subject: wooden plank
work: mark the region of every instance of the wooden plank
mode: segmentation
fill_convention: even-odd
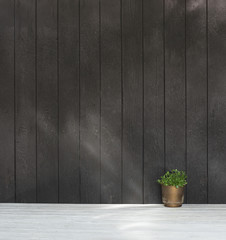
[[[143,198],[143,143],[143,88],[142,63],[142,1],[136,0],[126,0],[122,2],[122,55],[123,85],[123,203],[143,203]]]
[[[188,203],[207,203],[207,67],[206,24],[206,0],[187,0],[186,11],[186,47],[187,79],[187,171],[189,183],[187,187],[187,199]]]
[[[113,1],[111,0],[103,0],[101,3],[101,203],[121,203],[121,124],[121,50],[121,35],[120,12],[120,0]]]
[[[225,169],[226,171],[226,163],[225,159],[226,153],[225,145],[226,141],[226,127],[225,123],[226,119],[226,80],[225,82],[226,70],[225,66],[226,58],[226,44],[225,40],[226,32],[226,25],[225,21],[226,9],[226,1],[217,1],[209,0],[208,5],[208,81],[208,151],[208,178],[208,199],[209,203],[226,203],[226,190],[224,187],[226,180]]]
[[[186,152],[185,115],[185,44],[185,0],[167,0],[165,3],[165,152],[166,170],[176,169],[182,170],[186,170],[186,163],[185,156]]]
[[[35,0],[28,1],[24,0],[16,0],[15,3],[15,65],[16,87],[16,202],[36,202],[36,81],[35,77],[36,73],[35,68],[35,35],[36,31],[35,26]]]
[[[113,205],[97,204],[35,204],[0,204],[0,222],[1,226],[0,230],[1,238],[7,240],[41,239],[50,240],[74,239],[85,240],[103,240],[107,239],[122,240],[141,240],[159,239],[176,240],[181,239],[185,240],[196,239],[200,239],[211,240],[216,239],[221,240],[225,239],[226,231],[224,227],[226,224],[226,205],[221,205],[191,204],[185,205],[181,208],[167,208],[160,204],[148,205],[135,205],[117,204]]]
[[[14,0],[0,0],[0,23],[1,21],[0,30],[0,83],[0,131],[1,135],[0,140],[0,202],[15,202],[15,190],[14,167]]]
[[[156,1],[144,0],[143,4],[144,38],[144,203],[157,203],[161,202],[161,188],[157,183],[157,179],[164,174],[164,53],[163,49],[164,39],[163,40],[164,32],[164,22],[163,9],[164,11],[163,1]]]
[[[57,77],[57,0],[39,0],[37,3],[37,96],[38,100],[37,105],[37,169],[37,202],[58,202],[58,120]]]
[[[59,202],[77,203],[80,202],[79,175],[79,0],[60,0],[59,3]]]
[[[100,203],[100,64],[99,41],[99,0],[80,1],[80,98],[80,154],[81,176],[81,201],[84,203]]]

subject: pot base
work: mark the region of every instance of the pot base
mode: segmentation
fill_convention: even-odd
[[[174,208],[177,207],[181,207],[183,205],[181,204],[173,204],[167,203],[163,205],[166,207],[170,207]]]

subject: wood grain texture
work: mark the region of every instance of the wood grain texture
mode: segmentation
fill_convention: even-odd
[[[0,3],[0,66],[0,131],[1,135],[0,140],[0,202],[15,202],[15,194],[14,155],[14,0],[9,0],[5,1],[1,0]]]
[[[186,47],[187,77],[187,171],[189,182],[187,189],[187,199],[188,203],[207,203],[207,60],[206,27],[206,0],[202,0],[196,1],[192,0],[188,0],[186,6]]]
[[[159,203],[161,196],[160,187],[157,183],[157,179],[164,173],[164,47],[164,16],[163,7],[164,1],[153,1],[145,0],[143,3],[143,7],[144,51],[144,120],[144,203]]]
[[[166,170],[176,169],[185,170],[186,166],[185,156],[186,152],[186,136],[185,132],[186,128],[185,123],[185,83],[185,0],[167,0],[165,3],[165,129],[165,146]]]
[[[37,6],[37,102],[37,177],[37,202],[58,202],[58,87],[57,64],[57,0],[39,0]]]
[[[215,1],[209,0],[208,3],[208,104],[208,169],[208,199],[209,203],[224,203],[226,200],[226,190],[224,187],[226,180],[225,169],[226,171],[226,163],[225,159],[226,153],[225,147],[226,139],[226,82],[225,80],[226,72],[225,64],[226,60],[226,5],[225,1]]]
[[[35,0],[28,1],[24,0],[16,0],[15,4],[15,77],[16,87],[15,91],[16,103],[16,174],[16,202],[36,202],[36,84],[35,47],[35,35],[36,31],[35,24]]]
[[[122,149],[123,161],[123,203],[143,203],[143,85],[142,62],[142,2],[138,0],[124,0],[122,3],[122,60],[123,94],[123,145]]]
[[[59,3],[59,74],[59,202],[77,203],[80,202],[79,169],[79,1],[69,0],[60,0]]]
[[[101,203],[121,203],[121,132],[122,128],[121,115],[121,40],[120,7],[120,0],[113,1],[111,0],[102,0],[101,3]]]
[[[95,204],[71,204],[69,205],[63,204],[0,204],[0,240],[30,240],[32,235],[32,239],[59,240],[65,239],[94,240],[104,240],[108,239],[121,240],[165,240],[181,240],[199,239],[214,240],[212,239],[224,240],[226,232],[225,228],[226,222],[226,205],[221,205],[191,204],[185,205],[181,208],[167,208],[159,204],[146,205],[132,204],[117,205]]]
[[[199,0],[30,0],[0,0],[0,173],[0,202],[20,202],[109,203],[157,203],[161,201],[160,188],[155,182],[165,170],[176,168],[188,171],[188,184],[186,197],[189,203],[226,203],[226,192],[223,187],[226,181],[224,174],[226,167],[225,159],[226,127],[225,111],[226,96],[225,71],[226,1]]]
[[[80,1],[80,148],[81,194],[81,201],[85,203],[100,203],[100,124],[100,52],[99,45],[100,29],[99,23],[100,19],[99,10],[99,0]]]

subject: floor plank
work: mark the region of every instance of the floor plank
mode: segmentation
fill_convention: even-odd
[[[225,225],[226,223],[226,205],[184,205],[180,208],[166,208],[161,205],[151,204],[153,205],[119,205],[95,204],[91,205],[85,204],[16,204],[0,204],[0,239],[8,240],[15,239],[43,239],[47,240],[52,239],[58,240],[63,239],[77,239],[82,240],[91,239],[106,240],[110,239],[119,240],[126,240],[167,239],[224,239],[226,231]]]

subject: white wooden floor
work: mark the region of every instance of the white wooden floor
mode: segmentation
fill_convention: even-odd
[[[207,240],[212,239],[217,240],[222,239],[226,240],[226,205],[185,205],[181,208],[166,208],[161,205],[68,205],[46,204],[0,204],[0,239],[9,240],[33,239],[58,240],[128,240],[143,240],[162,239],[173,240],[178,239],[182,240],[189,239],[200,239]]]

